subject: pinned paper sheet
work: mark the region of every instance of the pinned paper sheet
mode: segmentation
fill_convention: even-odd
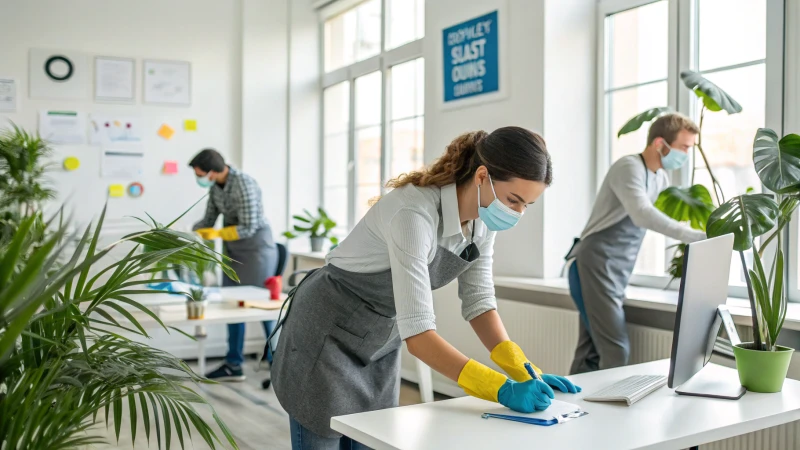
[[[166,140],[170,140],[174,134],[175,132],[173,128],[166,124],[164,124],[159,128],[158,133],[158,135]]]
[[[71,156],[64,159],[63,164],[64,169],[68,171],[73,171],[79,168],[80,164],[80,162],[78,158]]]
[[[187,131],[197,131],[197,121],[188,119],[184,121],[184,130]]]
[[[125,194],[125,186],[121,184],[111,184],[113,185],[109,185],[109,196],[118,198],[119,197],[123,197]]]
[[[165,161],[163,167],[163,173],[166,174],[176,174],[178,171],[178,163],[175,161]]]

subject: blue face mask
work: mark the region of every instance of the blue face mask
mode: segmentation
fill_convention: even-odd
[[[522,217],[522,213],[516,211],[512,209],[499,200],[496,195],[491,177],[489,177],[491,187],[495,198],[487,208],[480,205],[480,186],[478,186],[478,212],[481,219],[490,231],[502,231],[507,230],[515,226]]]
[[[197,178],[196,176],[196,181],[199,186],[203,188],[208,188],[212,187],[214,183],[215,182],[204,176],[202,177],[198,176]]]
[[[680,168],[687,162],[688,158],[688,153],[666,146],[669,152],[666,156],[662,155],[661,156],[662,165],[665,170],[675,170]]]

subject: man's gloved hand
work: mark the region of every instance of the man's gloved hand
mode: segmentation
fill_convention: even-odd
[[[239,239],[238,231],[236,226],[230,226],[222,228],[219,232],[219,235],[223,241],[234,241]]]
[[[213,240],[220,237],[220,230],[212,228],[201,228],[194,231],[203,239],[206,240]]]
[[[532,379],[525,368],[525,363],[530,362],[520,347],[512,341],[504,341],[497,345],[491,352],[491,359],[499,366],[513,379],[518,382],[524,382]],[[532,364],[530,364],[545,383],[565,393],[576,393],[581,391],[580,387],[575,385],[564,377],[547,374],[543,374],[539,368]]]
[[[238,231],[236,226],[229,226],[221,229],[207,228],[202,228],[195,231],[202,239],[207,240],[212,240],[220,237],[224,241],[234,241],[239,239]]]
[[[550,404],[550,400],[554,395],[552,390],[547,384],[540,380],[530,380],[524,383],[517,383],[509,379],[500,373],[474,360],[469,360],[459,375],[458,384],[469,395],[486,400],[500,403],[518,412],[528,413],[538,410],[545,410]]]

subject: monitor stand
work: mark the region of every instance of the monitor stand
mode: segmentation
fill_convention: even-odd
[[[733,400],[737,400],[743,396],[746,390],[741,384],[736,370],[714,364],[708,364],[686,382],[674,390],[681,395],[715,398]]]

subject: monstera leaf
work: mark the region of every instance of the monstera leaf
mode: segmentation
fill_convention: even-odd
[[[781,193],[800,190],[800,137],[796,134],[790,134],[780,139],[772,129],[760,128],[757,133],[754,142],[754,148],[753,159],[756,171],[763,184],[772,191]]]
[[[663,212],[672,219],[682,222],[690,222],[692,228],[705,231],[707,222],[710,215],[714,210],[714,205],[709,192],[705,186],[697,184],[690,187],[670,187],[661,192],[655,204],[656,208]]]
[[[735,234],[734,249],[738,251],[744,251],[752,248],[754,238],[764,234],[775,226],[779,213],[779,207],[770,194],[749,194],[732,198],[717,209],[710,215],[707,225],[707,237],[716,237],[731,233]]]
[[[643,112],[629,120],[618,132],[618,137],[636,131],[644,124],[672,111],[669,107],[656,107]]]
[[[742,107],[729,95],[723,90],[697,72],[689,71],[683,71],[680,76],[687,88],[695,92],[698,97],[701,98],[706,108],[712,111],[719,111],[724,110],[730,114],[738,113],[742,111]]]

